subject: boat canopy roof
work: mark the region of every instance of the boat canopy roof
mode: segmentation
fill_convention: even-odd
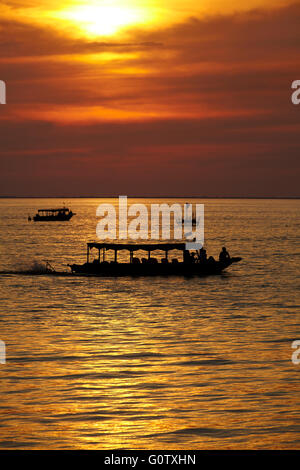
[[[129,244],[125,243],[97,243],[93,242],[87,244],[89,250],[93,248],[99,249],[112,250],[116,251],[123,250],[135,251],[142,250],[150,252],[151,251],[159,250],[166,251],[175,250],[186,251],[186,243],[133,243]]]
[[[65,212],[70,210],[67,208],[58,208],[56,209],[39,209],[38,212],[60,212],[64,211]]]

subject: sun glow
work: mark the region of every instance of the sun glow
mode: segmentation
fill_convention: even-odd
[[[119,4],[113,4],[109,1],[109,5],[104,3],[103,5],[92,4],[84,6],[79,6],[60,12],[59,17],[68,21],[74,22],[79,29],[89,36],[107,36],[114,35],[122,29],[138,24],[145,23],[147,20],[147,16],[145,10],[140,9],[128,6],[123,6]]]

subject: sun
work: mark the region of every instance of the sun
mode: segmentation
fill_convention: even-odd
[[[147,20],[145,11],[141,10],[136,7],[124,6],[125,2],[115,3],[111,2],[100,2],[102,3],[77,6],[70,9],[61,11],[59,15],[62,19],[75,23],[76,27],[83,31],[86,35],[93,36],[107,36],[114,35],[122,29],[138,24],[144,23]]]

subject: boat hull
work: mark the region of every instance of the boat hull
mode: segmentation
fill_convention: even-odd
[[[87,263],[80,265],[74,264],[69,266],[73,274],[77,274],[97,276],[111,276],[115,277],[124,276],[184,276],[204,276],[221,274],[224,270],[232,264],[239,262],[242,258],[232,258],[225,262],[189,263],[180,262],[175,264],[171,263],[157,263],[153,264],[149,263],[141,263],[137,264],[133,263],[116,263],[100,262]]]
[[[72,218],[74,214],[72,213],[70,213],[66,215],[54,216],[43,216],[35,215],[32,219],[36,222],[40,222],[47,221],[45,222],[56,221],[68,221]]]

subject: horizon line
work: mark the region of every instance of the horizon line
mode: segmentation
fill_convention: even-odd
[[[126,196],[130,199],[270,199],[300,199],[300,196],[186,196],[155,196],[136,195],[132,196]],[[115,196],[53,196],[1,196],[0,194],[0,199],[118,199],[121,195]]]

